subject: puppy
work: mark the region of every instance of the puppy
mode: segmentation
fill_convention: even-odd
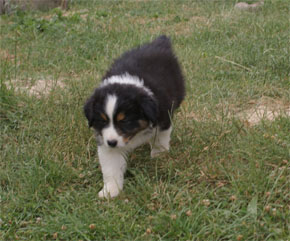
[[[172,50],[170,39],[165,36],[160,36],[152,42],[136,48],[125,53],[115,61],[103,78],[101,83],[84,105],[84,112],[88,121],[89,127],[95,128],[98,147],[98,154],[103,176],[104,185],[103,189],[99,192],[99,197],[116,197],[123,188],[124,175],[126,168],[126,155],[135,148],[144,143],[149,142],[152,148],[151,153],[152,158],[161,152],[169,150],[170,135],[172,130],[171,124],[171,120],[173,113],[183,100],[185,95],[184,79],[177,59]]]

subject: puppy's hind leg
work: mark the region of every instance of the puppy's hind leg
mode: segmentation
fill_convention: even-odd
[[[161,152],[168,151],[170,147],[170,138],[172,130],[172,129],[171,125],[168,129],[164,130],[157,129],[157,131],[156,135],[153,136],[151,143],[151,148],[152,148],[151,152],[151,156],[152,158],[158,156]]]

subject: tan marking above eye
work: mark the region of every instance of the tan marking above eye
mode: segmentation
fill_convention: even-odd
[[[117,118],[116,116],[117,121],[121,121],[121,120],[125,119],[125,114],[122,112],[120,112],[117,116]]]
[[[105,114],[103,113],[100,114],[100,115],[102,119],[105,119],[103,120],[107,121],[107,118]]]

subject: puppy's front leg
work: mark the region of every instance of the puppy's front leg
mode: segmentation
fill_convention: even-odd
[[[103,197],[107,198],[112,197],[110,198],[116,197],[123,188],[124,176],[124,175],[126,168],[126,164],[125,153],[122,152],[118,149],[113,149],[103,145],[98,147],[98,151],[99,159],[101,166],[103,176],[104,186],[102,190],[98,194],[100,198],[104,198]]]

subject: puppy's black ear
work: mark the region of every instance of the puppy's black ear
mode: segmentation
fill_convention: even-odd
[[[88,99],[84,106],[84,113],[87,119],[88,119],[88,123],[89,127],[92,127],[94,122],[93,104],[93,101],[91,97],[90,99]]]
[[[151,97],[150,96],[147,96],[143,97],[140,104],[144,115],[153,125],[154,127],[157,123],[158,113],[158,108],[157,101]]]

